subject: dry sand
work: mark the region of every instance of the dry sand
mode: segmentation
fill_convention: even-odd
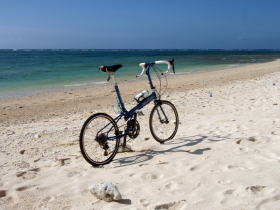
[[[174,140],[162,145],[152,139],[148,126],[148,119],[152,104],[142,109],[145,115],[140,118],[141,132],[138,138],[129,142],[135,152],[117,154],[113,162],[101,168],[93,168],[81,157],[78,141],[79,132],[84,121],[92,113],[103,111],[115,116],[111,107],[114,98],[111,86],[93,87],[38,95],[13,99],[0,99],[0,128],[1,132],[0,143],[0,169],[0,209],[235,209],[279,209],[280,203],[280,81],[280,60],[267,63],[250,65],[231,69],[188,75],[169,77],[169,91],[163,98],[171,101],[176,105],[180,118],[179,130]],[[109,203],[95,199],[88,190],[90,185],[110,180],[117,185],[123,197],[122,201]],[[120,82],[120,86],[129,108],[135,104],[131,99],[134,94],[143,90],[144,82]],[[208,97],[210,92],[214,97]]]

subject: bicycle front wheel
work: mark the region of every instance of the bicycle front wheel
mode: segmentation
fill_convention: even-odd
[[[112,117],[104,113],[98,113],[89,117],[85,122],[82,128],[80,135],[80,140],[79,138],[81,152],[86,161],[92,165],[95,166],[103,165],[109,163],[113,159],[117,152],[119,145],[120,140],[118,127]]]
[[[175,107],[171,102],[167,101],[162,101],[160,100],[153,108],[150,115],[149,124],[150,130],[152,135],[155,140],[161,143],[165,143],[164,142],[172,139],[176,135],[178,128],[179,123],[179,119],[177,111]]]

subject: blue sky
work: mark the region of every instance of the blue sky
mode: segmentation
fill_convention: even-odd
[[[162,0],[44,0],[0,0],[0,48],[58,48],[127,49],[161,49],[166,48],[179,49],[280,49],[280,1],[276,0]]]

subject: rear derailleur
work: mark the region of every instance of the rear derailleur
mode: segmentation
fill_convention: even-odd
[[[96,140],[99,144],[102,149],[104,149],[104,156],[108,156],[109,153],[108,152],[109,147],[108,144],[107,139],[108,139],[106,134],[104,133],[100,133],[102,134],[97,135]]]

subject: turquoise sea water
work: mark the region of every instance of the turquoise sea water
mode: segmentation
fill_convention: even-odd
[[[119,79],[132,79],[142,69],[137,65],[141,62],[146,62],[164,59],[169,59],[174,58],[176,62],[176,72],[181,73],[194,73],[200,71],[207,71],[215,69],[227,68],[244,64],[266,62],[280,58],[280,51],[259,50],[249,51],[247,50],[243,51],[239,50],[235,51],[211,50],[0,50],[0,97],[10,97],[24,94],[26,95],[49,90],[65,88],[73,88],[93,84],[104,83],[106,79],[106,75],[98,70],[98,66],[103,65],[123,64],[123,68],[117,71],[117,75]]]

